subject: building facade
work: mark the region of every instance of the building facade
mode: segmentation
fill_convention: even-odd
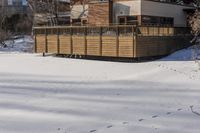
[[[25,14],[29,12],[28,7],[28,5],[27,0],[1,0],[0,3],[0,9],[2,14],[1,15],[9,16],[9,17],[15,14]]]
[[[92,25],[96,24],[103,25],[108,23],[111,24],[127,24],[150,25],[167,26],[171,26],[186,27],[187,25],[187,19],[188,11],[194,10],[194,8],[191,4],[177,3],[173,0],[161,0],[163,1],[155,0],[102,0],[95,0],[97,1],[88,2],[85,6],[85,7],[84,11],[81,5],[74,6],[72,10],[72,18],[82,20],[82,16],[84,16],[84,20],[87,20],[87,24]],[[74,12],[76,13],[75,17],[73,16]],[[109,18],[112,17],[112,19]]]
[[[0,25],[2,29],[9,31],[16,32],[29,32],[31,31],[32,21],[32,14],[30,8],[29,8],[27,0],[1,0],[0,3],[0,19],[1,25]]]

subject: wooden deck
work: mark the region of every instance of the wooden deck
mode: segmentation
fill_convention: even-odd
[[[78,55],[92,56],[115,57],[119,57],[132,58],[143,57],[156,56],[167,55],[175,51],[186,47],[190,45],[189,41],[191,38],[190,32],[187,28],[165,27],[147,27],[125,26],[106,26],[102,27],[34,27],[35,39],[35,53],[53,53],[57,54]]]

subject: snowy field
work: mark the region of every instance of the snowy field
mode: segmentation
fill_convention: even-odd
[[[9,52],[1,48],[0,57],[0,133],[200,133],[200,74],[197,63],[191,60],[192,49],[185,49],[163,59],[157,61],[140,63],[123,63],[85,60],[50,57],[43,57],[37,54]]]

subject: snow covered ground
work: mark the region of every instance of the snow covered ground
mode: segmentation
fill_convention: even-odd
[[[200,133],[200,74],[197,63],[191,60],[191,49],[185,49],[163,59],[157,61],[140,63],[124,63],[84,60],[50,57],[43,57],[38,54],[0,52],[0,133]]]
[[[11,40],[4,41],[6,42],[4,43],[8,46],[4,48],[0,46],[0,51],[9,52],[13,52],[11,53],[15,52],[19,53],[20,52],[33,52],[33,44],[34,42],[32,38],[30,37],[32,36],[21,36],[21,37]]]

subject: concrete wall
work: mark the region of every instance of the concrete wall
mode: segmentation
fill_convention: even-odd
[[[186,15],[183,11],[183,9],[189,8],[193,8],[188,6],[183,6],[179,5],[171,4],[156,2],[144,0],[142,0],[142,7],[141,12],[142,10],[142,15],[158,16],[169,17],[173,17],[174,19],[174,26],[181,26],[179,27],[184,26],[182,27],[186,26]]]
[[[141,15],[141,0],[135,0],[133,1],[123,1],[115,2],[113,5],[113,22],[118,22],[118,16],[122,16],[133,15]]]

